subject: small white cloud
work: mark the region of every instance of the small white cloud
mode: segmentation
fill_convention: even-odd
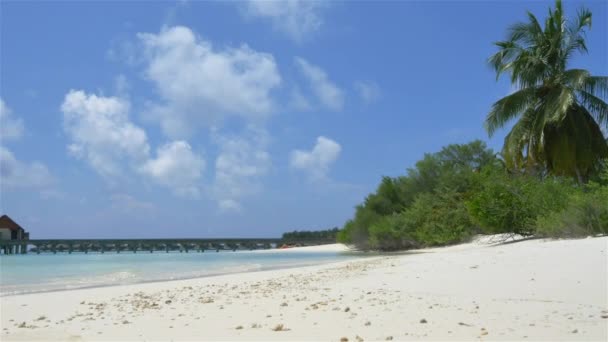
[[[0,98],[0,140],[15,140],[19,139],[23,135],[24,129],[23,121],[19,118],[14,117],[11,109],[7,106],[2,98]]]
[[[223,212],[239,212],[243,209],[240,203],[234,200],[230,199],[223,199],[225,200],[220,200],[218,201],[218,205],[219,209]]]
[[[307,172],[312,180],[321,180],[326,179],[331,165],[338,157],[341,151],[341,146],[333,140],[322,136],[319,136],[314,147],[311,151],[296,150],[291,152],[290,161],[290,167]]]
[[[216,139],[220,148],[220,152],[216,160],[215,167],[215,173],[214,195],[218,201],[220,208],[224,210],[240,210],[241,206],[239,201],[244,197],[252,195],[256,193],[261,189],[260,178],[266,174],[270,168],[271,164],[271,159],[269,154],[266,150],[267,141],[266,132],[250,128],[248,132],[241,136],[217,136]]]
[[[201,178],[202,172],[205,166],[204,160],[193,152],[189,144],[184,141],[174,141],[158,148],[157,153],[157,158],[148,160],[139,170],[157,183],[170,188],[177,195],[181,196],[198,197],[200,193],[200,188],[198,184]]]
[[[296,42],[301,42],[306,38],[319,31],[323,23],[322,13],[328,6],[328,2],[317,1],[297,0],[270,1],[260,0],[249,0],[245,8],[245,15],[270,20],[275,29],[283,33]]]
[[[151,211],[155,209],[154,203],[139,200],[130,195],[126,194],[118,194],[113,194],[110,198],[113,208],[129,213],[133,213],[135,211]]]
[[[359,94],[362,100],[366,103],[370,103],[374,102],[379,99],[380,95],[380,89],[378,85],[374,82],[366,81],[358,81],[353,84],[355,89]]]
[[[329,79],[326,72],[319,67],[310,63],[301,57],[296,57],[295,60],[296,65],[309,84],[311,90],[323,105],[332,110],[337,111],[342,110],[344,103],[344,94],[342,90]]]
[[[46,166],[39,162],[24,162],[17,159],[11,151],[0,145],[0,188],[44,188],[48,187],[54,183],[54,180]]]
[[[298,87],[294,87],[291,92],[290,97],[289,104],[289,108],[293,109],[297,111],[310,111],[313,107],[309,100],[304,96]]]
[[[123,98],[127,98],[128,96],[130,85],[125,75],[124,74],[120,74],[115,77],[114,82],[114,89],[116,94]]]
[[[274,57],[270,54],[255,51],[245,45],[235,48],[215,49],[210,42],[198,37],[187,27],[178,26],[164,29],[159,34],[139,33],[138,37],[143,46],[146,77],[155,84],[162,101],[150,104],[148,114],[151,119],[159,121],[164,133],[172,137],[186,137],[198,127],[209,127],[218,125],[225,117],[236,117],[251,121],[263,120],[273,112],[275,107],[272,91],[280,85],[281,79]]]
[[[128,117],[129,107],[129,101],[115,97],[106,97],[88,94],[81,90],[70,90],[66,95],[61,108],[64,118],[64,129],[72,143],[68,146],[68,150],[71,154],[88,162],[94,170],[105,178],[109,178],[121,175],[123,171],[121,164],[125,163],[133,165],[139,164],[148,158],[149,148],[145,131],[131,122]]]

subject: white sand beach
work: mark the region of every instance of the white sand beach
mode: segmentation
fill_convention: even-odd
[[[569,340],[608,341],[608,237],[575,240],[531,240],[493,246],[487,241],[317,266],[227,275],[187,280],[1,297],[1,340],[256,340],[324,340],[328,341],[397,340]],[[314,248],[345,248],[337,245]]]

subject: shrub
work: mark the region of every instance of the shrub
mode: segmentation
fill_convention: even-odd
[[[566,206],[574,185],[569,181],[551,178],[543,181],[535,177],[519,175],[510,175],[504,172],[491,169],[480,175],[479,187],[467,202],[467,208],[472,220],[485,232],[490,234],[501,233],[514,233],[524,235],[531,235],[535,233],[536,219],[539,215],[562,210]]]
[[[563,210],[558,212],[554,212],[539,216],[536,222],[538,236],[553,237],[578,237],[601,234],[608,234],[608,187],[602,186],[592,185],[588,192],[581,192],[572,195],[569,205]]]
[[[403,215],[399,213],[384,217],[373,224],[370,228],[369,247],[373,249],[389,251],[394,250],[413,248],[419,247],[420,245],[415,239],[403,220]]]
[[[451,244],[462,242],[470,238],[474,231],[474,225],[471,221],[468,214],[462,198],[463,194],[453,191],[445,190],[437,194],[423,194],[419,196],[411,207],[402,214],[407,230],[412,231],[415,239],[420,245],[427,246],[431,246]]]

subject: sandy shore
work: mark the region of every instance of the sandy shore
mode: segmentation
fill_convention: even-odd
[[[346,337],[348,341],[375,340],[608,340],[608,237],[577,240],[552,241],[532,240],[495,246],[480,242],[463,245],[309,267],[228,275],[190,280],[13,296],[0,298],[2,331],[0,340],[254,340],[340,340]]]

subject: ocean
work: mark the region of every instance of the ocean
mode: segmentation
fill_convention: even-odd
[[[162,252],[148,253],[143,252],[131,253],[125,252],[100,254],[96,253],[4,255],[0,256],[0,296],[103,286],[170,280],[194,278],[214,275],[312,265],[342,261],[362,256],[358,254],[341,252],[297,251],[282,252],[268,251],[230,251],[212,252],[208,251],[203,253],[194,252],[186,253],[173,252],[167,253]]]

